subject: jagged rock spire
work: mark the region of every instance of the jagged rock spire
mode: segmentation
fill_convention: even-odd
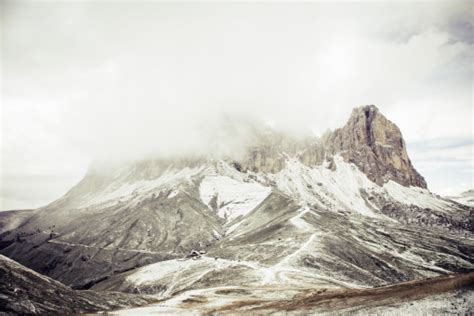
[[[327,151],[332,154],[340,154],[346,161],[354,163],[362,171],[373,181],[380,185],[389,180],[393,180],[403,185],[408,186],[410,185],[425,188],[427,187],[425,180],[414,168],[408,156],[405,143],[399,128],[392,122],[382,115],[376,106],[372,105],[358,107],[353,110],[350,118],[344,127],[338,129],[331,133],[325,141],[325,146]]]

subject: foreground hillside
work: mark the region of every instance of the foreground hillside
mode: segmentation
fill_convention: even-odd
[[[37,273],[3,256],[0,256],[0,315],[35,314],[73,314],[87,312],[114,310],[112,314],[139,314],[143,313],[178,314],[229,314],[241,313],[264,314],[275,312],[284,312],[290,314],[298,314],[335,312],[356,314],[379,313],[388,314],[427,313],[445,313],[452,312],[466,314],[474,312],[472,301],[474,297],[474,272],[399,283],[389,286],[365,289],[321,288],[309,288],[283,285],[275,286],[225,286],[179,292],[167,299],[159,300],[155,297],[104,291],[82,291],[72,290],[60,283]]]
[[[232,287],[212,288],[181,293],[170,299],[144,307],[117,311],[118,314],[151,313],[185,313],[191,311],[201,314],[224,314],[247,313],[261,315],[282,312],[289,314],[307,315],[309,313],[325,314],[334,312],[353,315],[382,314],[406,315],[421,314],[442,314],[451,313],[468,315],[474,312],[474,307],[472,303],[474,298],[474,272],[465,274],[445,276],[399,283],[389,286],[366,289],[330,289],[322,288],[316,289],[292,287]]]
[[[120,293],[84,291],[75,291],[57,281],[51,279],[35,272],[1,255],[0,256],[0,314],[4,313],[17,315],[32,314],[68,314],[122,308],[128,306],[135,306],[148,304],[155,301],[150,297]]]

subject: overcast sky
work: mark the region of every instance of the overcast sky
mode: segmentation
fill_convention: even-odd
[[[317,133],[343,126],[354,106],[374,104],[402,129],[414,166],[426,177],[430,189],[440,194],[452,194],[473,187],[473,74],[474,16],[472,2],[358,2],[332,3],[189,4],[149,2],[52,2],[2,1],[1,14],[2,89],[1,94],[1,209],[31,208],[41,206],[59,197],[82,178],[92,160],[203,149],[214,136],[221,112],[262,119],[291,130],[310,129]]]

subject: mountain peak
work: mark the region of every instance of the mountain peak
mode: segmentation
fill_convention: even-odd
[[[355,164],[373,181],[381,185],[388,180],[392,180],[406,186],[415,186],[426,188],[427,186],[425,180],[414,168],[407,154],[405,142],[399,128],[382,114],[376,106],[372,105],[363,106],[355,108],[345,126],[336,130],[330,135],[326,141],[326,146],[330,153],[342,155],[345,160]]]
[[[362,105],[364,106],[355,107],[352,111],[352,112],[351,116],[355,115],[359,115],[359,113],[363,113],[366,115],[373,115],[380,112],[377,106],[373,105]]]

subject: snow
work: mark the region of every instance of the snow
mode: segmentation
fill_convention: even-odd
[[[170,199],[178,195],[179,191],[180,190],[174,190],[172,191],[171,191],[167,198]]]
[[[237,227],[239,227],[242,222],[243,221],[239,221],[237,222],[231,226],[226,230],[226,235],[228,235],[232,233]]]
[[[194,265],[198,265],[202,262],[195,260],[180,261],[178,260],[174,259],[172,260],[162,261],[157,263],[148,265],[138,269],[137,271],[127,277],[126,280],[131,283],[137,285],[141,284],[152,283],[168,275],[184,269],[185,268],[189,268]]]
[[[218,240],[222,237],[221,234],[214,229],[212,233],[215,239],[216,238]]]
[[[287,194],[297,198],[302,204],[311,205],[316,205],[323,208],[330,204],[334,210],[341,209],[348,209],[369,217],[375,217],[380,216],[374,212],[375,206],[370,206],[361,195],[361,189],[368,191],[380,191],[380,187],[368,179],[355,165],[344,162],[341,156],[334,156],[334,161],[336,165],[336,171],[329,170],[325,165],[317,166],[311,168],[304,165],[297,158],[288,158],[286,166],[284,169],[275,175],[269,175],[276,183],[277,187]]]
[[[329,169],[326,161],[321,166],[308,167],[295,158],[288,157],[285,168],[276,174],[259,174],[259,176],[275,183],[277,188],[297,200],[303,206],[314,206],[335,211],[342,210],[374,218],[387,218],[377,210],[380,209],[362,194],[383,196],[388,199],[407,205],[415,205],[421,208],[429,208],[444,212],[450,207],[450,202],[439,198],[426,189],[415,187],[405,187],[393,181],[389,181],[381,187],[372,181],[352,163],[345,162],[341,156],[335,155],[333,159],[336,167],[334,171]],[[304,221],[296,218],[291,221],[295,225],[304,226]]]
[[[219,258],[218,260],[203,255],[199,260],[183,259],[176,259],[164,261],[148,265],[138,269],[133,273],[126,277],[126,281],[130,284],[137,287],[141,285],[152,284],[159,282],[162,278],[172,278],[173,280],[166,292],[162,294],[163,298],[172,295],[177,289],[174,280],[186,280],[187,283],[192,283],[198,280],[209,272],[218,269],[224,269],[236,266],[245,266],[254,270],[255,275],[259,276],[262,280],[274,278],[274,273],[272,269],[262,265],[257,262],[241,260],[237,261]]]
[[[305,243],[303,243],[299,249],[290,255],[286,257],[275,266],[280,266],[289,265],[291,262],[293,258],[298,258],[299,255],[306,252],[311,252],[314,250],[314,246],[313,248],[312,245],[316,240],[318,236],[318,234],[317,233],[313,233],[308,239]]]
[[[314,230],[314,227],[306,222],[302,217],[303,216],[312,211],[307,207],[303,207],[305,208],[302,208],[299,214],[290,219],[290,223],[291,223],[297,228],[301,231],[310,231]]]
[[[379,146],[380,146],[384,148],[393,148],[393,146],[391,145],[385,144],[378,142],[374,142]]]
[[[271,192],[271,188],[262,185],[256,182],[246,182],[238,181],[227,176],[205,176],[201,182],[199,189],[200,197],[203,202],[210,207],[210,203],[213,198],[216,198],[218,208],[217,213],[219,217],[224,218],[229,222],[238,217],[247,214],[258,206],[262,201],[266,199]]]
[[[410,205],[415,205],[422,208],[429,208],[436,209],[441,211],[449,206],[448,203],[436,197],[432,193],[425,189],[417,187],[406,187],[399,184],[395,182],[390,180],[383,187],[389,196],[399,202],[403,204]]]

